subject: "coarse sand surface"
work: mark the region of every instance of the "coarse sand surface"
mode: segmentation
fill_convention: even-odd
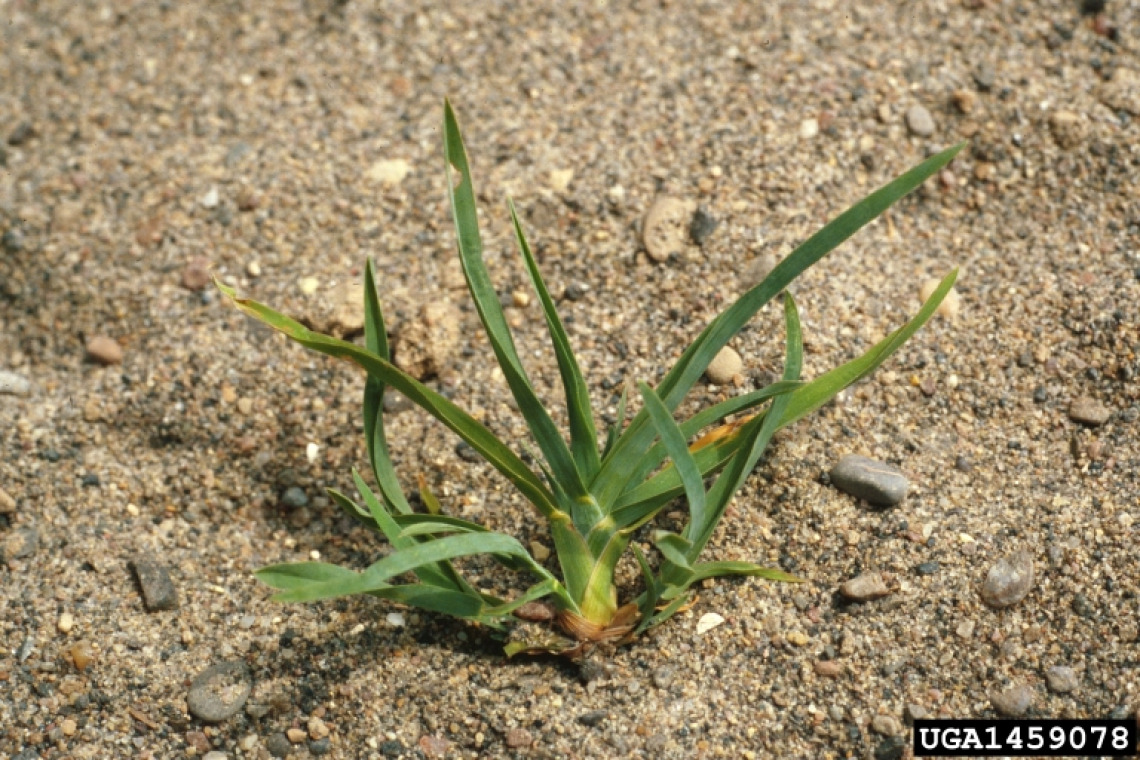
[[[1140,506],[1140,4],[1123,0],[1002,0],[476,3],[321,0],[138,1],[0,0],[0,758],[747,758],[904,757],[915,717],[1130,717],[1139,708]],[[331,330],[351,330],[364,260],[374,257],[393,341],[445,393],[523,451],[526,434],[461,281],[446,195],[440,129],[444,96],[452,100],[468,141],[490,268],[535,384],[562,418],[557,368],[511,234],[505,200],[513,197],[586,373],[598,418],[612,420],[625,382],[656,379],[709,320],[829,218],[938,149],[970,140],[951,166],[846,243],[793,285],[804,321],[807,379],[858,355],[916,311],[926,283],[958,266],[957,297],[874,376],[778,436],[707,547],[708,558],[756,560],[807,577],[801,586],[738,578],[706,582],[692,609],[632,643],[582,661],[502,656],[500,642],[466,623],[364,597],[284,607],[251,574],[260,565],[315,557],[362,569],[389,548],[339,511],[324,489],[352,490],[351,467],[366,468],[359,409],[364,379],[350,366],[310,353],[242,316],[210,283],[212,272],[245,294]],[[447,511],[549,547],[547,530],[505,482],[426,415],[395,400],[386,418],[397,467],[410,491],[422,473]],[[769,306],[730,343],[742,364],[728,385],[697,384],[686,411],[764,385],[781,372],[783,334],[778,307]],[[829,472],[848,453],[901,469],[910,491],[898,506],[876,508],[835,488]],[[664,254],[643,244],[642,219],[665,196],[693,214],[692,235]],[[482,586],[510,595],[515,580],[479,558],[461,564]],[[636,565],[621,564],[623,592],[637,591]],[[697,633],[708,612],[725,620]]]

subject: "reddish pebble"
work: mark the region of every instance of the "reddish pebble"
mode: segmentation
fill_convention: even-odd
[[[99,335],[89,339],[86,344],[86,352],[88,359],[96,363],[107,366],[119,364],[123,358],[123,350],[119,343],[110,337]]]
[[[203,257],[192,259],[185,267],[182,272],[181,280],[182,286],[189,290],[196,291],[201,291],[211,282],[210,261]]]

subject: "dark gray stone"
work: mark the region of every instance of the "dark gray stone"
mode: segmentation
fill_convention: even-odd
[[[331,743],[328,737],[316,740],[310,741],[308,746],[311,753],[318,756],[327,754],[331,748]]]
[[[608,716],[607,710],[594,710],[578,716],[577,721],[581,724],[590,727],[595,727],[602,723]]]
[[[235,660],[215,664],[198,675],[192,683],[187,698],[187,706],[192,715],[206,723],[217,723],[228,719],[238,712],[246,702],[252,690],[252,680],[250,672],[243,662]]]
[[[873,505],[887,507],[896,505],[904,499],[910,485],[902,471],[893,466],[864,456],[852,454],[845,456],[835,465],[830,474],[832,484],[843,491],[864,500]]]
[[[151,612],[176,609],[178,605],[177,591],[165,567],[157,563],[144,559],[136,558],[129,563],[137,579],[146,609]]]
[[[690,221],[689,230],[690,237],[696,245],[701,246],[712,234],[717,228],[719,223],[717,219],[710,214],[704,207],[699,207]]]
[[[298,509],[307,506],[309,502],[309,498],[303,489],[297,486],[291,486],[284,491],[281,498],[281,504],[286,507],[293,509]]]
[[[277,758],[286,758],[292,750],[292,744],[284,733],[279,732],[270,736],[266,742],[266,748],[272,757]]]

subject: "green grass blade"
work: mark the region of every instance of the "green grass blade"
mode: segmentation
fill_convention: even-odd
[[[656,390],[668,409],[675,409],[718,351],[773,297],[784,289],[797,277],[861,228],[946,165],[964,147],[962,143],[933,156],[855,204],[816,233],[780,262],[762,282],[748,291],[710,323],[663,378]],[[602,504],[614,503],[630,482],[631,468],[652,444],[653,434],[646,410],[641,410],[604,460],[600,470],[591,485],[591,490]]]
[[[703,525],[705,518],[706,496],[701,472],[689,449],[686,438],[670,412],[658,396],[646,383],[641,382],[639,388],[645,407],[662,442],[681,478],[689,508],[690,524]]]
[[[429,515],[416,514],[401,516],[396,520],[401,527],[399,535],[403,537],[411,537],[435,534],[458,533],[483,533],[489,530],[485,526],[458,518],[441,515]]]
[[[700,563],[693,566],[693,575],[692,582],[696,583],[711,578],[729,576],[753,576],[775,581],[801,583],[806,580],[776,568],[769,568],[748,562],[736,561],[721,561],[719,562]]]
[[[680,535],[666,531],[656,531],[653,537],[654,544],[666,560],[678,569],[691,572],[690,557],[693,548],[691,543]],[[670,579],[670,583],[680,584]]]
[[[444,139],[447,179],[462,268],[478,313],[508,385],[533,436],[555,476],[571,498],[577,513],[588,509],[592,501],[568,447],[533,388],[523,367],[483,258],[473,185],[463,140],[450,103],[445,103],[444,126]],[[576,524],[586,518],[575,513]]]
[[[327,563],[317,562],[306,562],[302,563],[288,563],[272,565],[260,568],[254,572],[255,577],[272,588],[283,591],[289,591],[316,583],[326,583],[355,578],[357,573],[349,569]]]
[[[339,491],[330,488],[325,491],[343,511],[357,522],[373,530],[380,532],[379,526],[373,518],[368,510],[362,507],[354,501]]]
[[[657,580],[654,575],[643,552],[635,542],[631,546],[644,580],[646,589],[637,600],[641,617],[639,624],[633,635],[638,636],[649,627],[659,598],[659,592]]]
[[[512,537],[497,533],[451,535],[398,550],[374,563],[363,574],[341,569],[345,573],[326,581],[313,582],[303,586],[290,588],[275,596],[274,600],[290,602],[313,601],[354,594],[375,594],[390,587],[389,579],[426,566],[430,566],[460,557],[481,554],[502,554],[514,556],[527,564],[529,570],[543,580],[557,580],[533,560],[519,542]]]
[[[427,484],[426,478],[422,474],[418,474],[418,492],[421,500],[425,508],[429,514],[436,515],[440,514],[442,510],[441,504],[432,492]]]
[[[424,385],[386,360],[354,344],[314,332],[288,317],[251,299],[238,298],[232,289],[217,281],[217,286],[240,310],[281,332],[305,347],[333,357],[348,360],[403,394],[462,438],[517,487],[522,494],[549,520],[559,513],[553,497],[542,481],[518,456],[483,425],[449,400]]]
[[[467,593],[418,584],[390,585],[370,591],[369,595],[385,599],[432,612],[436,612],[461,618],[474,619],[494,626],[494,622],[483,619],[487,611],[484,599],[476,593]]]
[[[570,432],[570,449],[575,462],[584,479],[591,479],[600,467],[600,460],[597,447],[597,436],[588,389],[577,360],[571,348],[568,336],[557,312],[555,305],[541,276],[512,201],[508,201],[511,218],[519,248],[522,254],[532,283],[542,307],[558,365],[565,393]]]
[[[412,510],[406,499],[392,465],[388,451],[383,422],[383,401],[386,385],[380,377],[370,374],[366,377],[363,401],[364,430],[369,460],[385,501],[400,513],[410,513]],[[365,317],[365,349],[386,361],[391,361],[390,349],[376,285],[373,261],[369,257],[366,261],[363,294]]]

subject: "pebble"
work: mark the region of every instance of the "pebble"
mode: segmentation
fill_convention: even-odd
[[[1060,693],[1067,693],[1076,689],[1079,685],[1079,680],[1074,669],[1067,666],[1052,666],[1046,672],[1046,679],[1048,686],[1053,692]]]
[[[312,276],[303,278],[299,283],[299,289],[303,295],[313,295],[319,288],[320,283],[318,279]]]
[[[973,77],[975,84],[980,91],[987,92],[992,89],[996,81],[996,72],[994,68],[991,64],[983,62],[974,72]]]
[[[78,728],[77,722],[71,718],[65,718],[60,725],[60,729],[65,736],[72,736],[77,732]]]
[[[66,653],[68,657],[77,670],[84,671],[95,658],[92,644],[86,640],[77,642],[66,649]]]
[[[516,728],[507,730],[505,738],[505,742],[508,747],[515,749],[530,747],[533,743],[533,738],[529,731],[519,728]]]
[[[691,240],[697,245],[702,246],[718,227],[719,221],[714,217],[703,207],[698,207],[691,220],[689,227],[689,235]]]
[[[451,361],[459,346],[461,334],[461,315],[457,307],[448,301],[434,301],[421,306],[416,319],[401,325],[398,332],[394,359],[397,366],[420,380],[439,374]]]
[[[703,615],[697,622],[696,631],[697,635],[702,635],[721,625],[725,622],[725,618],[719,614],[714,612],[710,612]]]
[[[1053,113],[1050,119],[1050,129],[1053,137],[1058,146],[1067,150],[1077,147],[1085,141],[1085,126],[1079,115],[1071,111],[1062,110]]]
[[[123,358],[123,350],[120,344],[112,338],[102,335],[98,335],[88,339],[85,346],[87,358],[92,362],[106,366],[120,364]]]
[[[37,530],[31,527],[24,527],[14,531],[0,539],[0,563],[15,559],[25,559],[34,555],[39,545],[39,538]]]
[[[935,125],[932,116],[928,110],[921,105],[916,104],[910,107],[906,112],[905,117],[906,123],[909,129],[914,135],[922,137],[929,137],[935,132]]]
[[[960,312],[961,304],[961,299],[956,289],[952,287],[938,307],[936,313],[948,319],[956,319]],[[930,279],[924,282],[920,290],[921,300],[924,302],[936,291],[941,281],[938,279]]]
[[[345,280],[330,291],[321,295],[325,297],[307,307],[304,320],[316,331],[347,339],[364,332],[365,318],[364,304],[360,284],[352,280]]]
[[[225,752],[217,750],[207,752],[203,757],[203,760],[227,760],[228,756]]]
[[[367,171],[366,175],[369,180],[383,186],[394,186],[399,184],[410,174],[410,166],[406,160],[401,159],[377,160]]]
[[[642,228],[642,239],[650,259],[656,262],[666,261],[671,255],[681,252],[684,248],[691,219],[695,210],[692,202],[666,196],[657,198],[646,214]]]
[[[887,507],[897,505],[905,498],[910,483],[899,469],[891,465],[874,460],[864,456],[851,454],[843,457],[832,469],[830,475],[832,484],[842,491],[864,500],[873,505]]]
[[[940,569],[940,563],[933,561],[922,563],[916,566],[915,570],[918,575],[923,576],[928,576],[937,573]]]
[[[800,139],[809,140],[817,136],[820,130],[818,119],[813,118],[809,118],[801,121],[799,128]]]
[[[279,732],[272,735],[266,740],[266,749],[272,757],[279,758],[284,758],[292,751],[292,745],[288,738],[284,734]]]
[[[599,709],[587,712],[582,714],[577,717],[577,722],[588,727],[595,727],[602,723],[608,716],[608,711]]]
[[[178,605],[177,591],[164,565],[145,559],[137,558],[128,563],[135,575],[141,591],[144,605],[148,612],[152,612],[176,609]]]
[[[1033,700],[1033,691],[1025,684],[1014,684],[1003,690],[991,692],[989,696],[994,709],[1001,715],[1008,717],[1022,717],[1028,712]]]
[[[219,204],[220,198],[218,190],[216,187],[211,187],[199,200],[200,204],[205,208],[210,209],[216,208]]]
[[[443,758],[447,757],[450,747],[450,742],[446,739],[426,734],[421,736],[417,744],[419,748],[427,758]]]
[[[286,730],[286,736],[289,742],[293,744],[298,744],[304,742],[306,739],[306,732],[302,729],[295,727]]]
[[[209,723],[221,722],[235,715],[244,705],[252,690],[252,681],[250,672],[244,663],[237,660],[217,663],[203,671],[192,682],[187,697],[187,705],[190,713],[200,720]],[[305,733],[301,730],[302,740]]]
[[[11,228],[6,230],[0,240],[0,246],[9,252],[14,253],[19,253],[25,248],[25,241],[23,233],[18,228]]]
[[[205,289],[212,280],[210,269],[210,260],[204,257],[196,257],[187,263],[181,274],[181,286],[192,291],[200,291]]]
[[[866,602],[886,596],[891,592],[879,572],[865,572],[843,583],[839,589],[842,596],[850,600],[858,602]]]
[[[74,628],[75,622],[73,615],[67,612],[63,612],[59,617],[57,623],[57,627],[59,631],[65,634],[69,633]]]
[[[292,509],[298,509],[306,507],[309,503],[309,498],[304,490],[297,486],[291,486],[284,491],[281,497],[281,506]]]
[[[1071,419],[1077,422],[1091,426],[1099,426],[1107,422],[1111,414],[1111,410],[1093,398],[1085,396],[1074,398],[1069,407],[1069,415]]]
[[[834,660],[822,660],[814,663],[814,670],[817,675],[828,677],[836,677],[842,673],[842,665],[838,662]]]
[[[306,722],[306,727],[309,737],[314,740],[322,739],[330,735],[330,730],[327,725],[320,717],[313,716]]]
[[[660,689],[666,689],[674,682],[676,671],[674,667],[669,665],[662,665],[654,670],[651,677],[655,686]]]
[[[705,374],[710,382],[717,385],[727,385],[731,383],[734,377],[740,373],[743,368],[743,362],[739,353],[729,346],[724,346],[714,357],[708,366]]]
[[[31,390],[31,384],[29,380],[23,376],[13,372],[0,370],[0,394],[20,396],[25,396],[29,394]]]
[[[873,717],[872,722],[872,727],[875,732],[887,736],[895,736],[901,734],[904,730],[902,725],[898,719],[893,716],[880,714]]]
[[[329,738],[322,738],[324,739],[314,740],[309,742],[308,746],[310,753],[317,756],[321,756],[327,754],[331,748],[331,742]]]
[[[989,606],[1000,609],[1012,606],[1025,598],[1033,587],[1035,582],[1035,570],[1032,556],[1027,551],[1019,551],[996,562],[989,570],[981,589],[982,600]]]
[[[904,737],[898,736],[891,736],[886,739],[875,748],[873,755],[874,760],[900,760],[903,758],[908,745]]]

